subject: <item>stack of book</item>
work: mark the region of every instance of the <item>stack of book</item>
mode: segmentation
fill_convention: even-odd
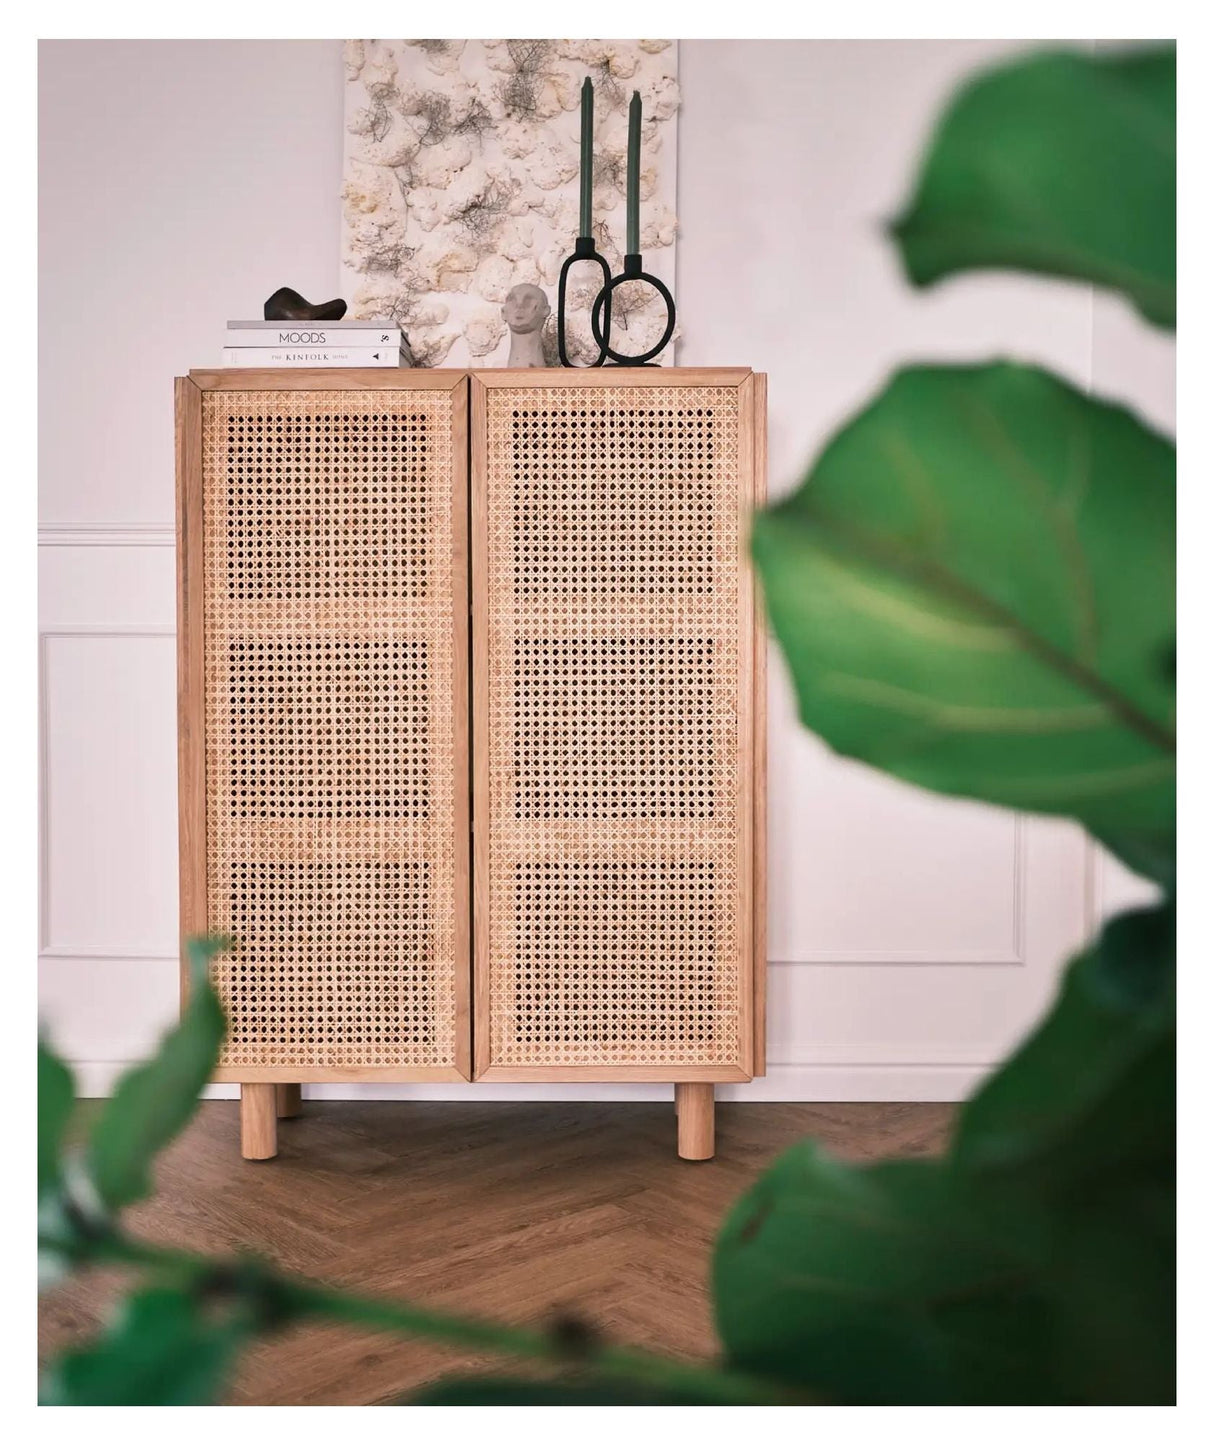
[[[228,322],[222,364],[229,367],[409,367],[414,363],[407,342],[398,325],[364,320],[310,322],[253,320]]]

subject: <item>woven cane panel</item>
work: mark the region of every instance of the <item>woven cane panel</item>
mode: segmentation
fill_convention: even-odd
[[[430,712],[427,640],[295,637],[234,638],[229,642],[228,669],[232,735],[230,815],[242,818],[330,817],[354,820],[385,817],[427,818],[429,811],[428,727]]]
[[[514,808],[517,818],[670,818],[711,816],[714,801],[713,778],[712,676],[715,658],[713,636],[682,639],[655,637],[515,641]]]
[[[653,406],[636,391],[614,392],[623,399],[617,409],[602,409],[588,390],[551,412],[534,398],[510,414],[509,441],[518,456],[529,458],[512,472],[514,530],[511,539],[512,586],[518,597],[604,596],[705,594],[714,583],[713,527],[714,484],[719,477],[720,412],[724,392],[710,391],[705,407],[680,405],[677,392],[665,392],[668,409]],[[677,478],[667,477],[667,457],[679,456]],[[603,469],[603,459],[612,460],[610,476]]]
[[[694,1054],[699,1062],[714,1054],[715,1031],[721,1022],[715,1005],[719,988],[715,903],[717,884],[714,861],[610,861],[518,862],[514,875],[516,981],[514,991],[517,1034],[536,1050],[624,1052],[627,1060],[651,1061],[653,1051]]]
[[[487,388],[488,839],[490,1060],[496,1066],[737,1065],[741,1062],[738,893],[740,517],[738,393],[731,387]]]
[[[217,963],[216,981],[230,1021],[222,1066],[347,1067],[434,1067],[454,1064],[456,945],[455,866],[467,838],[454,836],[456,748],[450,700],[458,659],[453,648],[452,417],[448,392],[372,391],[207,392],[203,399],[208,925],[236,937],[237,949]]]
[[[230,966],[231,1048],[374,1053],[434,1047],[437,1005],[430,933],[429,864],[423,861],[346,860],[334,862],[243,862],[230,864],[231,920],[242,946]]]

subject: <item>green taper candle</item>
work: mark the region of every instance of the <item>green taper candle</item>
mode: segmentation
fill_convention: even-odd
[[[640,138],[641,126],[641,98],[638,91],[634,91],[629,110],[629,121],[627,155],[626,207],[626,254],[640,254],[639,229]]]
[[[592,232],[593,148],[593,115],[594,95],[592,81],[588,76],[584,81],[581,93],[581,147],[580,170],[580,236],[590,236]]]

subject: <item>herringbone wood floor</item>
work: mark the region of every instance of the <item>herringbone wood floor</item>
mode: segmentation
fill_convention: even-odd
[[[160,1164],[158,1195],[131,1218],[136,1231],[163,1244],[216,1251],[254,1249],[294,1271],[363,1291],[389,1293],[455,1311],[514,1321],[540,1321],[555,1313],[577,1313],[616,1341],[688,1356],[709,1356],[714,1346],[706,1284],[711,1240],[729,1204],[781,1149],[811,1135],[840,1156],[854,1160],[933,1153],[942,1145],[954,1109],[936,1104],[731,1104],[717,1107],[717,1158],[709,1163],[682,1163],[675,1157],[673,1107],[659,1104],[306,1103],[304,1117],[280,1124],[280,1156],[271,1163],[241,1163],[235,1103],[208,1102]],[[501,1367],[501,1360],[467,1357],[412,1340],[328,1327],[305,1327],[259,1346],[245,1358],[229,1400],[235,1404],[378,1404],[456,1368]],[[43,1299],[39,1345],[44,1355],[91,1333],[123,1286],[119,1275],[95,1275],[72,1282]]]

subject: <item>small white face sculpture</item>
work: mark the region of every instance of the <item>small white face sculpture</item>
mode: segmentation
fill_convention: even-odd
[[[550,304],[543,290],[534,284],[518,284],[509,291],[502,306],[502,316],[511,334],[511,341],[507,367],[526,368],[544,366],[542,339],[542,329],[550,313]]]

